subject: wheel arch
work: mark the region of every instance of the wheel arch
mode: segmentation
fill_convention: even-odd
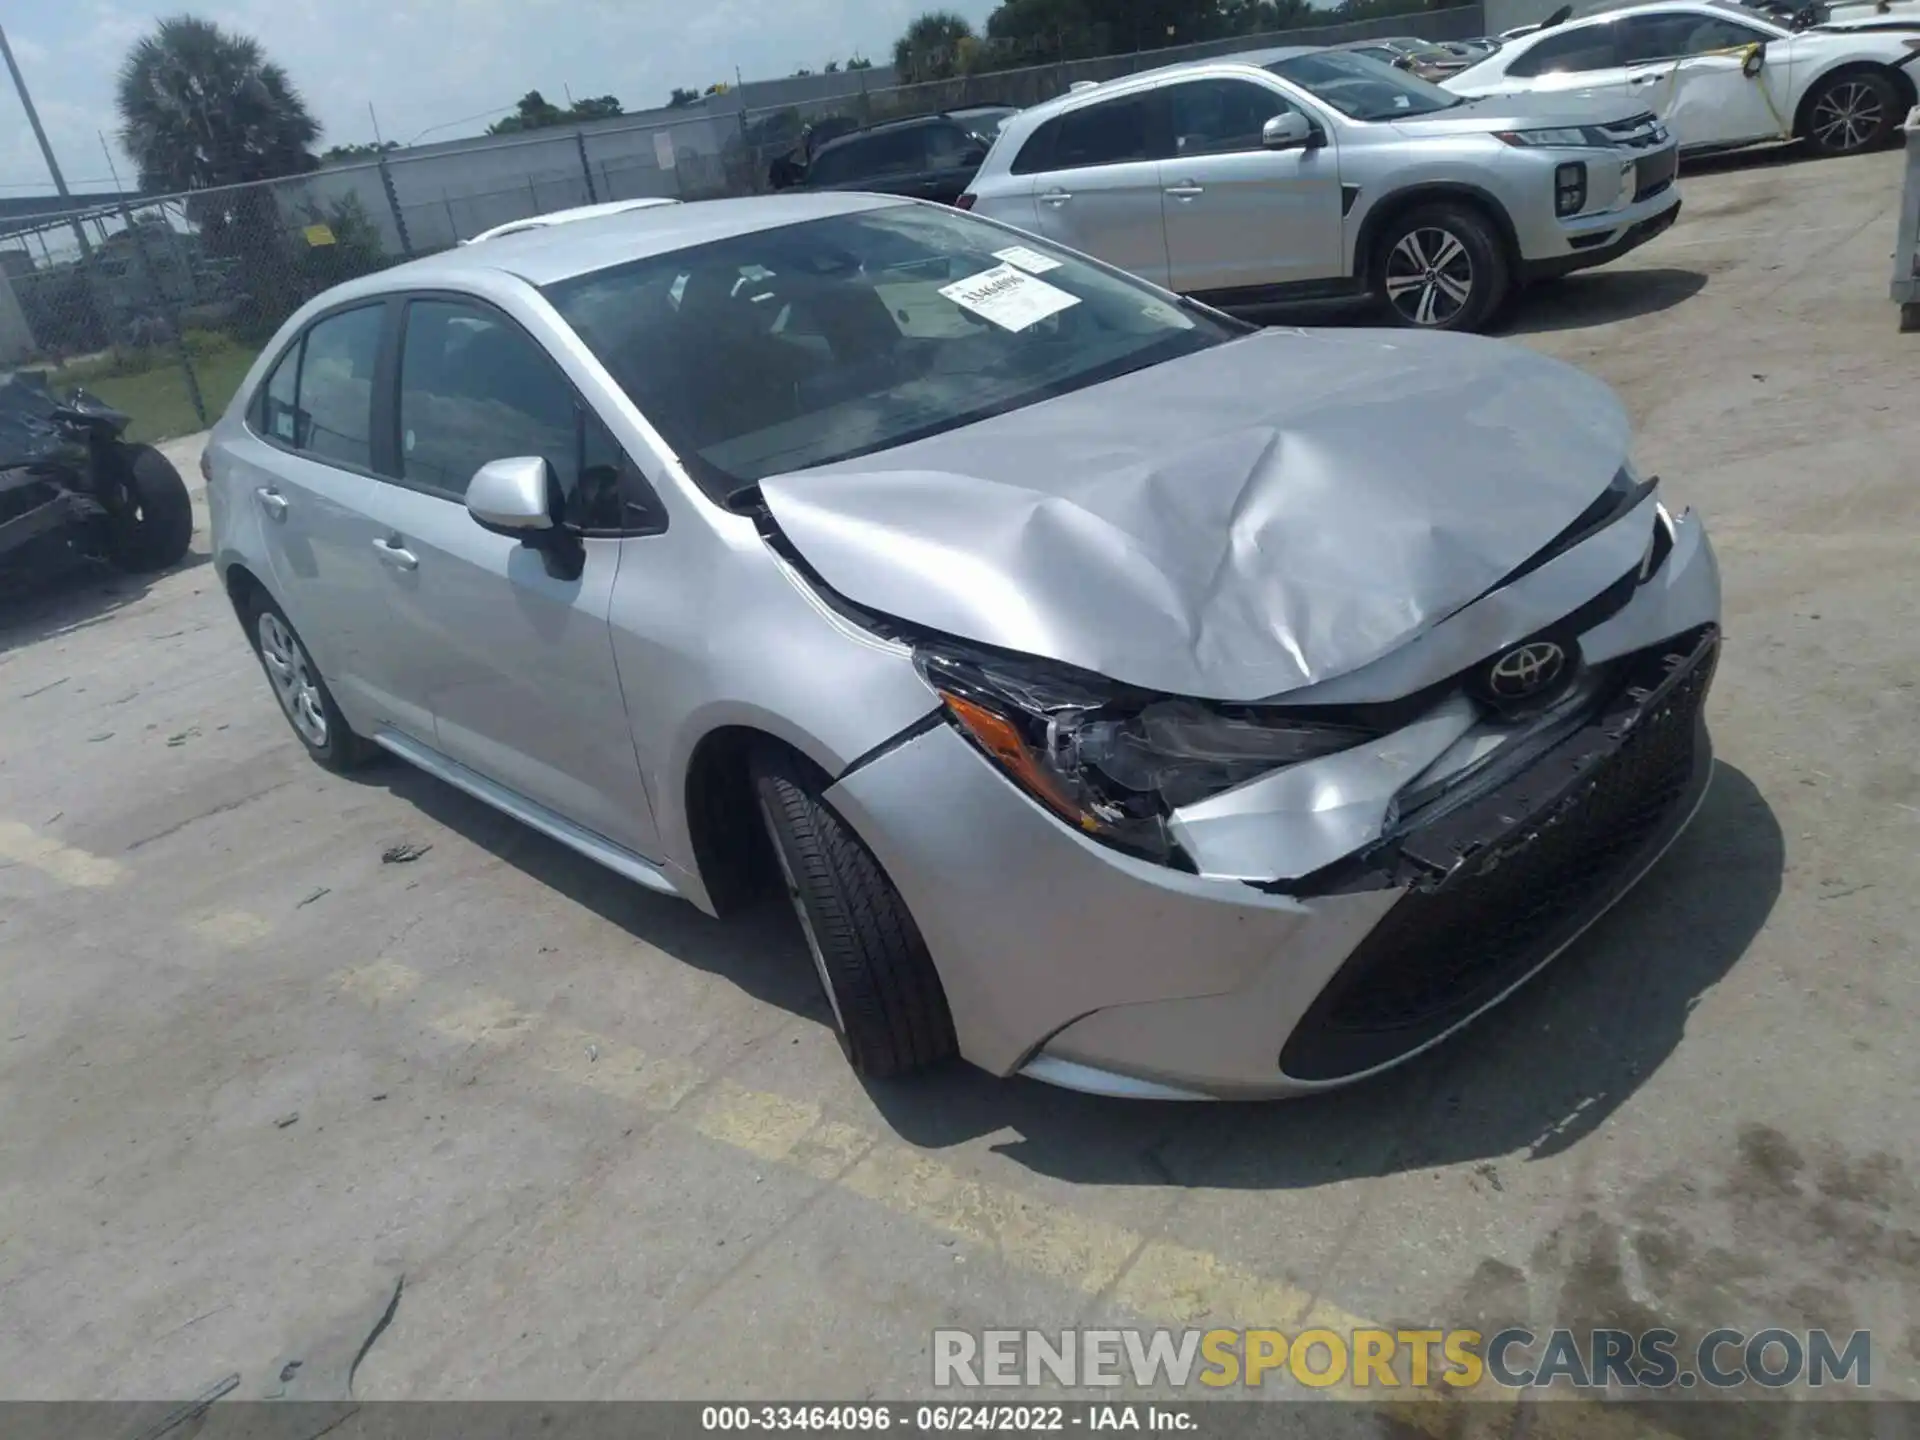
[[[720,918],[743,909],[770,884],[775,873],[770,843],[758,820],[752,777],[753,756],[765,747],[776,747],[817,770],[821,767],[800,747],[766,729],[743,723],[728,723],[707,731],[693,746],[684,770],[680,792],[689,871],[697,886],[688,899],[707,912]]]
[[[1792,134],[1795,139],[1807,140],[1811,113],[1815,99],[1830,82],[1843,75],[1853,73],[1866,73],[1880,76],[1893,86],[1900,103],[1908,109],[1920,103],[1920,90],[1909,68],[1866,59],[1848,59],[1832,64],[1815,76],[1806,86],[1795,109]]]
[[[1354,279],[1371,285],[1375,251],[1384,228],[1412,209],[1435,203],[1457,203],[1471,206],[1491,223],[1511,269],[1517,276],[1522,260],[1516,229],[1505,206],[1490,192],[1467,181],[1423,181],[1389,194],[1371,207],[1361,222],[1356,238],[1353,260]]]
[[[223,587],[236,616],[243,628],[247,628],[250,619],[249,606],[256,595],[271,596],[271,592],[261,579],[239,558],[226,558],[219,566]]]

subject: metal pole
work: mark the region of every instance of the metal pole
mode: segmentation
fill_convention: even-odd
[[[585,144],[583,131],[576,129],[575,136],[587,192],[589,203],[598,203],[599,199],[594,182],[593,175]]]
[[[0,26],[0,50],[43,156],[57,193],[62,199],[71,200],[71,195],[5,34]],[[92,261],[92,250],[81,225],[76,218],[71,224],[85,261]]]
[[[64,200],[71,201],[72,197],[43,127],[22,74],[4,32],[0,26],[0,58],[3,58],[46,164],[57,193]],[[100,288],[100,278],[93,263],[93,250],[80,219],[75,215],[69,222],[81,253],[81,268],[87,294],[95,312],[95,318],[111,343],[110,307],[103,303]]]
[[[378,166],[384,191],[392,214],[403,253],[410,258],[414,252],[405,220],[393,180],[391,170],[384,151],[378,158]]]

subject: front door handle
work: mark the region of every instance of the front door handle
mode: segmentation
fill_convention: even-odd
[[[1056,186],[1038,197],[1042,202],[1057,208],[1072,199],[1072,194]]]
[[[391,539],[374,539],[372,543],[379,560],[391,567],[404,571],[411,571],[417,568],[418,562],[417,557],[404,547],[398,536]]]
[[[1641,85],[1655,83],[1664,77],[1658,73],[1632,77],[1630,84]]]
[[[1204,193],[1204,187],[1194,181],[1186,180],[1165,189],[1165,194],[1183,200],[1189,200]]]
[[[284,522],[287,516],[289,506],[287,500],[275,490],[270,487],[259,487],[254,491],[256,500],[270,518],[278,522]]]

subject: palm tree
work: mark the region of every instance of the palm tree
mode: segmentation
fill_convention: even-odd
[[[160,20],[152,34],[135,43],[121,66],[117,90],[121,143],[137,164],[143,189],[185,191],[264,180],[312,170],[318,164],[310,151],[321,131],[282,69],[266,59],[260,45],[250,37],[226,31],[210,21],[182,15]]]
[[[964,17],[949,11],[929,11],[915,19],[894,45],[895,72],[906,82],[949,78],[959,72],[964,42],[976,39],[972,27]]]

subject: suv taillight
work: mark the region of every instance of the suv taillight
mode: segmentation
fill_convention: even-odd
[[[955,203],[958,208],[964,211],[972,209],[976,202],[977,198],[972,192],[961,194]]]

